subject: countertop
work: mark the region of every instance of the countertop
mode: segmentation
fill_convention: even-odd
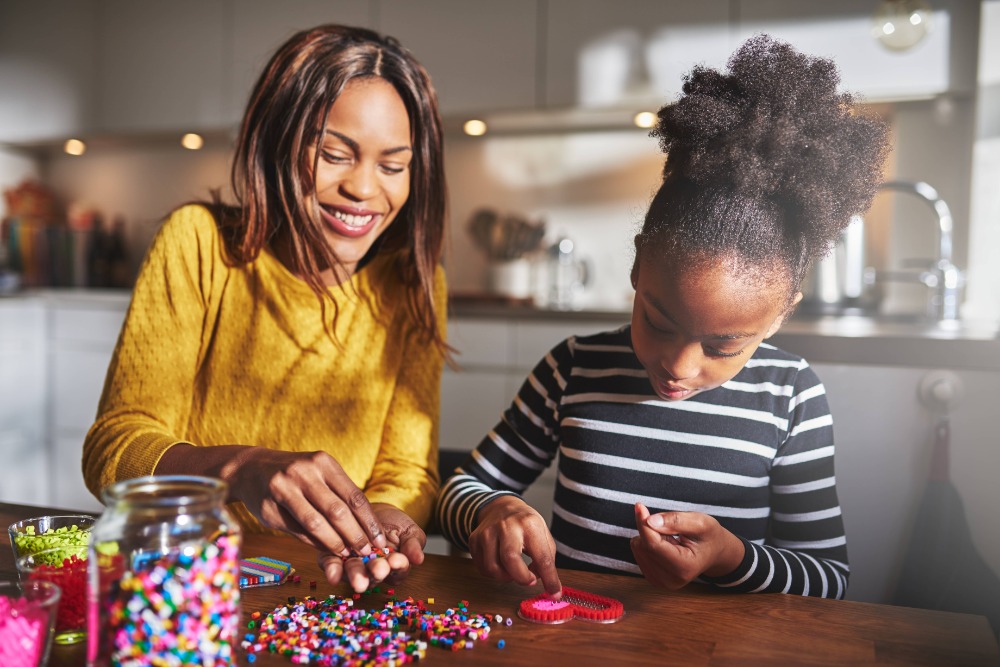
[[[806,316],[796,314],[769,341],[814,363],[880,365],[989,371],[1000,371],[1000,322],[961,322],[946,326],[907,317],[876,318],[861,316]],[[566,323],[567,335],[573,333],[573,323],[586,323],[587,327],[606,322],[609,328],[630,321],[631,311],[619,309],[590,309],[563,311],[535,307],[523,301],[478,300],[453,299],[449,307],[449,316],[453,318],[533,323]],[[127,309],[131,292],[123,290],[41,289],[27,291],[0,299],[0,303],[17,299],[34,297],[62,307]]]
[[[860,364],[1000,371],[1000,326],[995,322],[959,322],[943,325],[913,317],[821,316],[793,315],[770,340],[775,345],[804,357],[813,363]],[[590,310],[560,311],[537,308],[524,304],[478,303],[462,301],[450,304],[450,317],[460,318],[534,322],[585,322],[589,324],[607,322],[609,327],[629,322],[631,311],[615,310]]]

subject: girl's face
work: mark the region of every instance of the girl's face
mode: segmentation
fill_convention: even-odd
[[[382,78],[350,80],[331,108],[320,144],[320,152],[313,180],[315,184],[326,241],[351,275],[379,236],[392,222],[408,199],[410,188],[410,163],[413,155],[409,118],[403,101],[394,87]],[[307,158],[311,167],[316,157],[314,147],[309,149]]]
[[[677,263],[644,261],[640,255],[633,270],[633,283],[636,289],[631,332],[634,351],[647,372],[654,391],[663,400],[678,401],[717,387],[734,377],[744,366],[761,342],[779,329],[788,307],[786,281],[777,279],[761,286],[722,263],[696,263],[690,267]]]

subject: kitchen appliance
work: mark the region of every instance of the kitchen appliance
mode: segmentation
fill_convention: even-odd
[[[872,284],[870,272],[866,272],[865,223],[861,215],[855,215],[828,255],[815,262],[802,284],[803,299],[798,309],[800,313],[817,315],[868,314],[878,309],[878,295]]]
[[[579,257],[575,242],[570,238],[563,236],[550,246],[547,251],[548,279],[548,307],[558,310],[574,310],[580,308],[584,289],[590,283],[592,271],[589,260]]]

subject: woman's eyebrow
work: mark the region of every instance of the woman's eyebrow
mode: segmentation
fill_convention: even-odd
[[[354,140],[347,136],[335,130],[330,129],[326,129],[324,134],[333,135],[349,146],[355,153],[359,152],[360,148],[359,144]],[[381,152],[382,155],[389,155],[412,150],[411,146],[407,145],[404,145],[386,149]]]

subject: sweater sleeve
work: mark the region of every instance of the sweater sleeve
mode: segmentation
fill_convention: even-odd
[[[744,560],[734,572],[723,577],[702,579],[717,586],[745,592],[774,592],[842,599],[846,593],[849,573],[845,532],[835,484],[833,430],[825,389],[811,368],[804,366],[798,373],[789,406],[789,430],[772,464],[770,481],[771,511],[767,537],[762,545],[743,539],[746,550]]]
[[[186,206],[174,212],[160,229],[148,253],[136,282],[131,302],[109,366],[96,418],[85,439],[82,464],[85,482],[92,493],[99,498],[102,489],[117,481],[152,474],[160,458],[173,445],[183,441],[179,436],[188,420],[193,386],[202,350],[202,333],[207,314],[213,269],[220,264],[221,250],[211,214],[200,206]]]
[[[439,485],[437,467],[441,377],[444,357],[438,349],[411,331],[406,340],[400,369],[384,426],[381,446],[372,474],[364,489],[370,501],[390,504],[404,511],[419,525],[427,526]],[[447,313],[447,287],[443,268],[438,266],[435,273],[434,298],[439,330],[445,333]]]
[[[445,483],[438,502],[436,518],[446,538],[460,549],[468,550],[468,540],[476,525],[477,513],[484,506],[502,495],[520,495],[555,459],[559,444],[559,411],[562,396],[572,363],[572,338],[557,346],[538,363],[522,385],[512,404],[503,414],[500,422],[487,434],[465,462]]]

